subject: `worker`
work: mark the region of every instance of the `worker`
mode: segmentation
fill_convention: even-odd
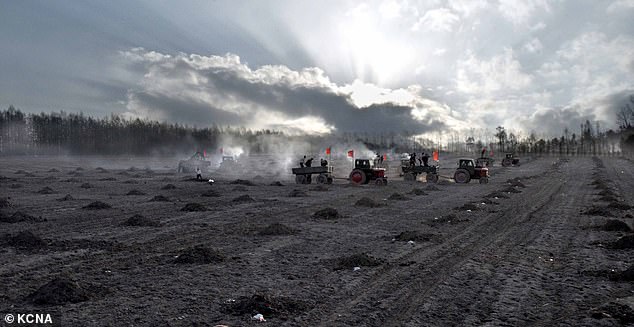
[[[320,158],[320,165],[323,167],[327,167],[328,163],[327,160],[322,158],[321,160]]]
[[[429,154],[428,156],[428,154],[424,152],[422,155],[422,160],[424,167],[428,167]]]
[[[308,159],[305,163],[306,168],[307,167],[311,167],[312,165],[313,158]]]
[[[485,156],[486,150],[486,146],[484,149],[483,147],[481,154],[481,158],[484,158]]]
[[[304,155],[300,162],[300,167],[303,168],[304,168],[306,159],[306,156]]]
[[[196,178],[197,180],[201,180],[202,182],[202,173],[199,167],[197,167],[196,170],[196,174],[197,174]]]
[[[419,164],[419,166],[422,166],[423,164],[422,158],[424,154],[424,153],[424,152],[420,154],[422,155],[418,158]]]
[[[410,166],[415,166],[416,160],[416,155],[415,153],[411,153],[410,156]]]

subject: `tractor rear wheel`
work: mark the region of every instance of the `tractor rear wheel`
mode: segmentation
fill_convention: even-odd
[[[481,185],[482,184],[488,184],[488,177],[481,177],[479,181]]]
[[[317,176],[317,183],[320,184],[326,184],[327,182],[327,177],[323,174],[321,174]]]
[[[502,164],[503,167],[507,167],[512,165],[512,161],[509,159],[503,159],[501,164]]]
[[[306,175],[306,183],[304,184],[311,184],[312,182],[312,176],[310,175]]]
[[[380,186],[388,185],[387,184],[387,179],[385,178],[377,178],[375,181],[375,185]]]
[[[350,173],[349,177],[350,183],[352,183],[357,185],[366,184],[367,182],[367,178],[365,174],[362,170],[356,169],[355,169]]]
[[[327,180],[327,184],[332,184],[333,182],[333,178],[332,177],[328,177]]]
[[[428,183],[437,183],[439,179],[438,175],[430,173],[426,175],[426,179]]]
[[[410,173],[405,173],[404,176],[404,180],[407,181],[416,181],[416,174],[409,172]]]
[[[303,175],[296,175],[295,182],[296,180],[296,184],[305,184],[306,177]]]
[[[468,171],[463,169],[457,169],[454,175],[454,179],[456,183],[468,183],[470,180],[470,175]]]

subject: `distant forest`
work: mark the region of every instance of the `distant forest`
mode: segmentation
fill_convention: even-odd
[[[215,151],[228,144],[242,147],[248,154],[269,153],[278,149],[281,141],[299,141],[316,146],[327,144],[362,144],[370,150],[382,153],[389,152],[393,153],[414,152],[439,148],[443,151],[477,154],[484,148],[495,153],[512,152],[519,154],[604,155],[634,154],[634,95],[629,102],[620,110],[615,118],[619,126],[618,130],[602,130],[598,122],[585,121],[574,133],[565,128],[560,137],[551,138],[539,137],[533,133],[523,136],[499,126],[493,131],[485,130],[449,133],[439,136],[436,140],[415,138],[406,132],[383,134],[359,133],[344,133],[333,136],[287,136],[278,131],[264,130],[253,131],[243,128],[212,126],[205,128],[197,128],[184,125],[137,119],[126,119],[115,114],[104,118],[95,118],[80,114],[60,112],[33,114],[26,114],[11,106],[6,110],[0,112],[0,155],[19,154],[53,154],[154,155],[183,154],[198,150]]]

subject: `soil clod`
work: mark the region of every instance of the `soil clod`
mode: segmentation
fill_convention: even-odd
[[[16,248],[29,250],[33,250],[41,248],[46,246],[46,242],[38,236],[34,234],[30,231],[22,231],[17,234],[8,238],[7,244]]]
[[[146,195],[146,193],[136,189],[133,189],[131,190],[127,193],[125,194],[130,196],[133,195]]]
[[[47,186],[46,186],[35,193],[42,194],[53,194],[56,192],[53,189]]]
[[[418,196],[424,195],[428,195],[427,194],[423,189],[418,188],[414,188],[408,193],[410,194]]]
[[[88,189],[94,187],[89,183],[84,183],[80,185],[81,188]]]
[[[148,201],[153,202],[168,202],[170,201],[169,198],[166,197],[162,195],[157,195]]]
[[[411,200],[411,198],[407,197],[400,193],[396,192],[392,194],[388,197],[388,200],[397,201],[404,201]]]
[[[242,185],[249,186],[254,186],[256,185],[252,182],[248,180],[238,179],[235,180],[229,183],[232,184]]]
[[[364,207],[375,208],[383,206],[383,204],[377,202],[367,197],[364,197],[360,199],[355,203],[355,206],[360,206]]]
[[[473,211],[480,210],[480,208],[476,205],[472,203],[467,203],[459,207],[454,208],[454,210],[467,211]]]
[[[255,202],[255,199],[254,199],[250,196],[246,194],[237,197],[232,200],[232,202],[237,203],[242,203]]]
[[[327,186],[323,185],[317,185],[308,189],[311,191],[316,191],[321,192],[328,191],[329,189]]]
[[[288,195],[288,197],[307,197],[308,195],[307,193],[301,190],[295,189],[293,189]]]
[[[63,197],[56,200],[58,201],[68,201],[75,200],[70,194],[67,194]]]
[[[315,212],[313,216],[316,218],[329,220],[330,219],[336,219],[341,217],[337,210],[333,208],[329,207],[323,209],[321,209]]]
[[[620,220],[614,219],[609,219],[602,227],[602,229],[606,231],[621,231],[628,232],[632,231],[628,224]]]
[[[209,209],[205,206],[199,203],[195,203],[191,202],[193,203],[187,203],[184,207],[180,209],[180,211],[191,212],[195,212],[208,211]]]
[[[279,181],[274,181],[276,182],[273,182],[269,185],[272,186],[285,186]]]
[[[334,269],[337,270],[348,269],[352,269],[355,267],[360,267],[364,266],[367,267],[371,267],[381,265],[382,261],[365,253],[356,254],[349,256],[340,258],[335,261]]]
[[[160,188],[163,190],[170,190],[178,188],[175,185],[171,184],[167,184],[164,186]]]
[[[207,264],[216,263],[224,261],[225,257],[217,251],[203,246],[195,246],[197,247],[188,248],[184,250],[178,255],[174,261],[174,263],[179,264]]]
[[[425,190],[430,191],[439,191],[440,189],[434,185],[427,185],[425,189]]]
[[[111,205],[101,201],[95,201],[81,208],[91,210],[96,210],[109,209],[113,207]]]
[[[583,214],[588,215],[600,216],[607,217],[614,217],[614,216],[607,207],[592,206],[590,208],[583,212]]]
[[[298,231],[297,230],[283,224],[279,223],[273,223],[260,230],[259,234],[262,235],[272,236],[281,235],[290,235],[294,234]]]
[[[135,214],[135,215],[126,220],[123,224],[125,226],[146,227],[160,227],[161,225],[160,221],[156,220],[157,219],[148,218],[139,214]]]
[[[226,313],[236,316],[247,315],[251,316],[257,314],[261,314],[265,317],[280,318],[285,320],[292,315],[297,314],[308,309],[309,307],[306,303],[283,297],[277,297],[267,294],[255,294],[250,297],[240,297],[237,301],[226,308]]]
[[[27,298],[29,302],[40,305],[60,305],[68,303],[76,303],[86,301],[91,297],[89,291],[81,286],[75,281],[67,277],[57,277],[34,292],[30,294]]]

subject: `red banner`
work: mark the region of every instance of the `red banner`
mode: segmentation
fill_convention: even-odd
[[[328,155],[332,154],[331,153],[331,148],[329,147],[325,149],[327,150],[324,152]]]
[[[383,156],[383,160],[385,161],[389,160],[387,158],[387,154],[384,154]]]
[[[437,151],[433,151],[433,160],[438,161],[439,159],[439,152]]]
[[[347,154],[349,158],[350,156],[351,158],[354,157],[354,152],[353,150],[349,150]]]

